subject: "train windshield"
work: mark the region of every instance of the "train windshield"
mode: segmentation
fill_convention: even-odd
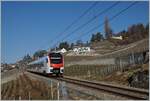
[[[59,64],[63,62],[62,61],[61,59],[51,59],[51,63],[55,64]]]
[[[62,63],[62,55],[59,53],[50,53],[49,57],[50,55],[50,59],[51,63],[55,64],[59,64]]]

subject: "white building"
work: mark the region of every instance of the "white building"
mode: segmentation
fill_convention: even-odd
[[[114,36],[111,38],[116,39],[122,40],[123,39],[122,36],[116,37]]]
[[[78,53],[86,52],[84,53],[89,52],[91,51],[90,47],[77,47],[73,49],[73,52]]]
[[[11,65],[12,68],[15,68],[17,66],[15,65]]]
[[[66,53],[68,51],[64,48],[63,48],[59,51],[62,53]]]

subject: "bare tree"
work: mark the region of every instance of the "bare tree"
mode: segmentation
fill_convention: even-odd
[[[112,36],[112,31],[109,25],[109,22],[107,17],[105,17],[105,35],[106,39],[110,39]]]

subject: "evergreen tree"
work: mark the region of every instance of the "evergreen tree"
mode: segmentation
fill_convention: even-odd
[[[61,42],[59,45],[59,49],[66,48],[64,49],[69,50],[69,45],[67,41],[65,42]]]
[[[82,40],[77,40],[76,45],[79,46],[83,46],[83,44]]]
[[[89,46],[89,42],[87,40],[86,42],[86,46]]]
[[[36,52],[35,52],[33,56],[34,58],[38,58],[37,57],[39,58],[42,57],[47,54],[47,51],[45,50],[40,50]]]
[[[102,41],[104,39],[102,34],[99,32],[96,34],[96,41]]]
[[[91,41],[91,43],[95,41],[95,35],[93,33],[90,41]]]
[[[73,49],[74,45],[74,43],[71,43],[70,48],[71,49]]]
[[[92,42],[96,42],[103,41],[104,40],[103,35],[99,32],[95,33],[97,34],[92,34],[91,41]]]
[[[32,61],[32,59],[29,54],[28,54],[24,56],[22,61],[26,63],[28,63]]]

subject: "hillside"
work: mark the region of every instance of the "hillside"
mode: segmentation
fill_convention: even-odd
[[[123,56],[129,55],[133,53],[137,53],[147,51],[149,49],[148,45],[149,39],[143,39],[143,40],[133,43],[126,45],[118,46],[114,46],[113,43],[107,41],[96,43],[92,45],[91,44],[92,49],[95,49],[95,53],[100,55],[94,56],[69,56],[65,55],[65,63],[68,64],[68,63],[71,64],[80,64],[82,62],[89,63],[87,64],[94,63],[92,64],[98,63],[102,63],[99,61],[107,61],[108,59],[110,60],[112,58]],[[95,62],[96,61],[98,62]]]
[[[95,50],[95,52],[99,54],[103,54],[108,53],[114,51],[116,47],[113,43],[108,41],[109,40],[104,40],[104,41],[93,43],[90,45],[91,48]]]

